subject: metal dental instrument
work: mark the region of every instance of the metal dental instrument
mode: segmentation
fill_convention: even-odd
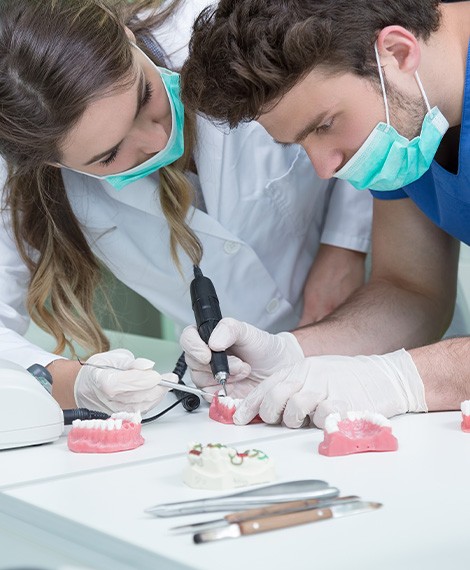
[[[330,486],[324,481],[312,479],[298,480],[260,486],[255,488],[231,494],[189,501],[161,504],[149,508],[144,511],[156,517],[167,517],[210,512],[233,510],[242,510],[253,507],[259,507],[296,500],[323,499],[339,496],[339,489]]]
[[[231,524],[245,522],[254,519],[280,515],[322,507],[327,507],[340,504],[346,504],[361,499],[357,496],[348,496],[346,497],[340,497],[321,499],[312,499],[296,501],[291,501],[284,503],[279,503],[265,507],[249,509],[244,511],[236,512],[226,515],[223,518],[207,521],[174,527],[168,530],[173,534],[180,534],[192,532],[201,532],[218,528],[225,528]]]
[[[175,383],[162,379],[159,381],[159,385],[175,390],[204,397],[208,397],[212,399],[216,395],[194,387]]]
[[[200,396],[212,398],[216,395],[194,387],[165,380],[163,378],[157,383],[160,385],[171,389],[175,391],[183,392]],[[79,361],[82,366],[89,366],[100,369],[109,369],[121,371],[126,371],[126,369],[123,369],[109,365],[96,365],[91,363],[83,362]]]
[[[209,278],[204,276],[199,266],[194,265],[194,278],[190,286],[190,291],[192,306],[196,321],[197,329],[203,341],[207,344],[212,332],[222,317],[218,299],[213,283]],[[225,395],[227,395],[226,387],[226,383],[229,376],[229,370],[227,356],[225,351],[217,352],[212,350],[212,356],[210,364],[213,375],[216,381],[221,385]]]
[[[232,523],[223,528],[205,531],[194,535],[193,540],[197,544],[228,538],[237,538],[242,536],[255,534],[314,522],[369,512],[379,509],[382,505],[381,503],[365,501],[351,501],[348,503],[316,508],[273,516],[256,518],[248,521],[237,523]]]

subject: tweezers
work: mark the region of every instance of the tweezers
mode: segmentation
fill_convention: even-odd
[[[157,517],[167,517],[220,511],[239,510],[291,501],[324,498],[331,498],[339,496],[339,489],[330,486],[324,481],[312,479],[296,480],[260,486],[252,489],[236,493],[196,500],[161,504],[145,509],[145,512]]]

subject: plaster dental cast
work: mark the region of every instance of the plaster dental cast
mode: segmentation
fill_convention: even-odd
[[[45,0],[6,0],[0,3],[0,144],[2,183],[2,206],[0,232],[0,356],[26,367],[34,363],[46,366],[53,376],[53,395],[65,409],[82,406],[107,412],[146,410],[155,405],[168,391],[158,384],[163,370],[141,369],[141,359],[125,350],[111,351],[94,312],[93,298],[103,266],[182,327],[194,321],[189,294],[193,263],[198,263],[217,288],[223,312],[275,332],[321,318],[344,300],[364,281],[364,259],[370,240],[371,200],[367,195],[354,195],[345,181],[321,180],[313,171],[303,149],[279,147],[259,125],[249,125],[227,134],[205,119],[186,111],[181,104],[177,71],[186,58],[191,26],[199,12],[210,3],[205,0],[167,2],[161,7],[157,1]],[[58,339],[57,355],[46,352],[24,339],[31,318]],[[73,340],[93,353],[89,367],[57,356]],[[110,365],[123,370],[99,368]]]
[[[277,141],[285,145],[301,144],[320,177],[336,176],[349,181],[357,188],[372,188],[374,204],[371,280],[320,323],[273,336],[238,320],[221,321],[208,342],[213,350],[229,349],[247,369],[246,379],[259,384],[239,406],[233,417],[235,423],[245,424],[258,414],[267,423],[283,422],[292,428],[304,425],[306,418],[322,428],[329,413],[365,410],[390,417],[408,412],[459,409],[461,402],[470,398],[469,336],[439,341],[453,314],[460,241],[470,244],[470,111],[469,76],[470,2],[446,4],[433,0],[355,0],[294,0],[287,4],[281,0],[222,0],[216,7],[208,8],[196,22],[189,57],[181,74],[186,105],[233,126],[256,119]],[[190,353],[194,381],[201,386],[212,383],[205,369],[209,353],[191,327],[183,335],[183,347]],[[238,33],[232,33],[235,21]]]

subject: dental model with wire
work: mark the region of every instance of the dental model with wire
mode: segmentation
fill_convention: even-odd
[[[251,485],[272,482],[275,477],[273,462],[264,452],[256,449],[250,449],[240,452],[234,448],[218,443],[210,443],[206,445],[199,443],[190,443],[187,455],[188,464],[184,473],[183,481],[190,487],[208,490],[221,490]]]

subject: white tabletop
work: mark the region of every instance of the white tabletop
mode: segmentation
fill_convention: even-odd
[[[187,448],[188,443],[193,441],[230,443],[234,445],[245,442],[275,438],[283,433],[293,435],[290,429],[258,424],[240,427],[221,424],[208,419],[208,405],[203,401],[199,409],[190,413],[178,406],[163,417],[142,426],[142,432],[145,442],[141,447],[127,452],[100,454],[79,454],[70,452],[67,446],[67,434],[71,427],[66,427],[64,434],[57,442],[32,447],[0,451],[0,490],[20,486],[26,483],[44,480],[48,481],[61,477],[82,473],[95,473],[101,470],[134,464],[144,464],[159,458],[170,457],[179,454]],[[169,393],[165,400],[164,407],[175,401],[175,397]]]
[[[36,529],[47,529],[96,554],[95,561],[105,554],[121,568],[129,560],[129,568],[140,569],[192,568],[203,570],[253,568],[309,570],[314,567],[325,569],[353,568],[390,570],[405,569],[447,570],[466,567],[468,555],[468,514],[470,510],[470,492],[468,482],[470,470],[470,435],[460,431],[460,412],[400,416],[392,421],[393,431],[399,442],[398,452],[361,454],[332,458],[319,456],[317,448],[324,435],[316,428],[293,431],[263,425],[239,428],[214,424],[201,413],[194,417],[194,433],[211,435],[210,439],[201,441],[245,442],[266,452],[275,462],[279,480],[311,478],[323,479],[340,488],[343,495],[356,494],[365,499],[383,503],[383,508],[371,513],[296,527],[254,536],[202,545],[193,545],[191,535],[172,536],[167,532],[171,526],[219,517],[218,513],[156,520],[143,512],[145,508],[156,503],[196,498],[209,493],[186,488],[181,478],[186,459],[181,444],[189,423],[174,424],[171,453],[122,462],[118,469],[101,458],[83,457],[98,464],[95,470],[3,489],[5,494],[0,495],[0,510],[17,520],[33,521]],[[161,445],[170,432],[169,425],[152,427],[152,436],[142,450]],[[62,453],[75,457],[60,446]]]
[[[63,436],[56,442],[33,447],[0,451],[0,489],[9,488],[35,481],[50,480],[79,473],[93,473],[104,468],[115,468],[121,465],[138,464],[151,460],[176,454],[185,449],[188,443],[197,439],[204,441],[219,440],[232,444],[257,438],[276,437],[280,433],[279,429],[266,428],[261,436],[259,424],[242,428],[233,426],[229,427],[207,420],[208,404],[202,401],[200,409],[188,414],[180,405],[154,422],[143,425],[142,433],[146,441],[145,445],[129,452],[93,455],[72,453],[68,450],[66,437],[70,428],[66,427]],[[113,348],[125,346],[137,355],[150,358],[157,362],[159,370],[172,370],[181,352],[181,348],[178,343],[112,331],[106,331]],[[29,334],[31,339],[50,351],[54,346],[54,339],[36,327],[32,327]],[[171,405],[175,400],[174,394],[168,394],[156,411]],[[282,432],[289,432],[288,428],[282,428]]]

